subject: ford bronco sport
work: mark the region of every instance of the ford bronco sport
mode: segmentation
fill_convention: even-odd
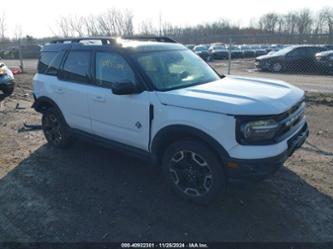
[[[167,180],[176,193],[194,202],[205,203],[213,200],[225,190],[228,181],[234,179],[263,179],[276,171],[296,149],[303,144],[308,135],[308,128],[304,113],[304,91],[281,81],[239,77],[227,77],[219,74],[193,52],[183,46],[166,37],[138,37],[134,39],[92,38],[84,38],[52,41],[43,47],[37,73],[33,80],[34,106],[35,110],[42,113],[42,127],[48,143],[59,148],[67,146],[74,137],[83,137],[151,159],[157,165],[161,165]]]

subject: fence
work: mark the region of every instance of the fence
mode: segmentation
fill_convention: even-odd
[[[250,34],[224,34],[208,35],[204,34],[188,35],[171,35],[171,37],[180,42],[186,44],[195,43],[193,44],[206,43],[216,43],[214,42],[229,43],[230,38],[235,44],[333,44],[333,34],[293,34],[275,33],[267,34],[255,33]]]
[[[255,70],[255,57],[268,53],[271,44],[280,44],[281,47],[290,44],[317,44],[330,38],[328,34],[313,35],[289,35],[267,34],[239,35],[232,35],[198,36],[192,40],[184,39],[189,43],[193,44],[204,43],[217,42],[225,44],[229,47],[227,56],[222,60],[211,58],[214,64],[219,64],[224,74],[233,74],[238,72],[240,68],[243,70]],[[42,46],[48,40],[42,40],[28,39],[24,39],[15,41],[0,41],[0,57],[4,59],[7,65],[11,67],[18,67],[23,71],[27,70],[30,71],[36,70],[37,60],[40,56],[40,50]],[[319,70],[313,59],[312,61],[302,69],[302,62],[296,63],[296,67],[291,69],[291,71],[305,71],[318,73],[327,73],[327,70]],[[262,44],[256,46],[256,51],[249,52],[248,54],[243,51],[242,55],[232,50],[232,48],[239,44],[246,44],[250,45],[257,44]],[[268,71],[277,71],[284,70],[283,65],[276,64],[275,67],[272,63],[268,68],[264,68]],[[261,48],[266,46],[262,45],[267,44],[266,48]],[[257,66],[266,66],[260,64]],[[323,58],[323,64],[325,58]]]
[[[21,71],[25,71],[25,62],[29,61],[30,60],[36,59],[40,57],[40,51],[42,46],[39,43],[39,42],[35,40],[20,39],[16,41],[4,41],[0,42],[0,57],[4,60],[9,61],[9,66],[15,66],[19,67]],[[28,69],[30,69],[29,65],[28,64]]]

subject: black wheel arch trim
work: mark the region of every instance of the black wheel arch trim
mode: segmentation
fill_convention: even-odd
[[[55,104],[57,103],[50,98],[45,96],[44,96],[37,98],[36,99],[34,95],[35,100],[32,106],[35,110],[36,111],[42,113],[46,110],[45,106],[50,106],[56,109],[57,111],[61,116],[61,117],[67,126],[69,127],[67,121],[66,121],[64,116],[61,110],[57,104]]]
[[[202,130],[186,125],[169,125],[159,130],[152,140],[150,150],[155,160],[160,160],[161,147],[162,147],[169,142],[172,142],[174,137],[186,137],[190,136],[198,139],[204,142],[208,145],[213,149],[214,149],[220,159],[224,160],[230,157],[228,153],[220,143],[215,139]]]

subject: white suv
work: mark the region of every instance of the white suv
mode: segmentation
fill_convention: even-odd
[[[75,137],[85,137],[140,156],[147,157],[162,168],[168,182],[177,193],[190,200],[203,203],[213,200],[225,190],[227,181],[234,179],[262,179],[274,173],[294,151],[303,144],[308,135],[308,129],[304,114],[304,91],[281,81],[238,77],[228,77],[220,75],[193,52],[167,38],[158,37],[142,38],[137,39],[87,38],[68,40],[58,40],[45,45],[42,50],[37,73],[33,79],[34,108],[42,114],[42,126],[47,142],[56,147],[65,147]]]

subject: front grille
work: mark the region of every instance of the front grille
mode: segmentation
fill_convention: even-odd
[[[284,139],[294,132],[297,128],[298,129],[300,124],[304,118],[304,114],[305,104],[303,100],[295,105],[286,112],[280,115],[279,114],[278,120],[277,120],[280,126],[279,132],[278,132],[277,136],[277,140],[280,141]]]

